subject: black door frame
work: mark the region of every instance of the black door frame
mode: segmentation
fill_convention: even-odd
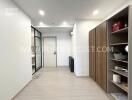
[[[34,34],[34,48],[31,48],[35,50],[35,72],[31,73],[33,74],[37,73],[36,72],[42,68],[42,33],[35,28],[36,27],[31,26],[31,27],[34,31],[33,30]],[[40,44],[41,42],[40,46],[41,44],[40,48],[41,52],[40,50],[41,54],[41,66],[37,68],[36,63],[36,47],[37,49],[36,44],[36,38],[39,38],[40,40]],[[39,36],[35,36],[35,32],[37,31],[40,35],[40,38]]]

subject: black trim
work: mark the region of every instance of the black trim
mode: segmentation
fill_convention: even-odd
[[[32,73],[35,74],[38,70],[42,68],[42,33],[35,28],[36,27],[31,26],[31,29],[33,29],[34,35],[34,47],[35,61],[35,72]],[[41,47],[40,45],[41,52],[40,50],[41,54],[41,66],[37,67],[36,62],[36,47],[37,49],[36,44],[36,38],[40,39],[40,40],[41,45],[40,43]],[[35,34],[36,32],[40,34],[40,38],[39,36],[35,36]]]
[[[43,64],[42,61],[43,63],[42,59],[43,61],[42,56],[43,55],[42,48],[42,34],[40,35],[41,39],[40,42],[41,40],[41,68]]]

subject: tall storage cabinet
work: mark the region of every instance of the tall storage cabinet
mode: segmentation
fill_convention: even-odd
[[[89,58],[90,66],[90,77],[98,83],[101,88],[105,91],[107,90],[107,54],[106,50],[107,42],[107,22],[105,22],[101,24],[96,28],[90,31],[89,36],[89,42],[90,46],[89,49],[90,47],[89,51],[90,50],[89,54],[90,56],[89,55],[90,60]]]
[[[118,13],[113,16],[105,22],[101,24],[91,31],[90,30],[89,36],[90,38],[89,39],[90,47],[94,45],[95,47],[94,51],[96,52],[94,53],[89,53],[90,58],[89,63],[90,61],[90,77],[95,80],[96,83],[103,89],[108,93],[111,100],[132,100],[132,6],[128,6],[128,7],[124,9]],[[93,39],[93,35],[95,35],[94,37]]]

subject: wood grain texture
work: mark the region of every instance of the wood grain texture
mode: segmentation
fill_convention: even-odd
[[[96,80],[96,67],[95,69],[96,65],[96,58],[95,60],[96,54],[95,56],[96,50],[95,51],[96,46],[96,42],[95,35],[96,37],[95,29],[94,29],[90,31],[89,36],[89,58],[90,66],[89,64],[90,68],[90,77],[94,80]]]
[[[96,80],[99,85],[106,91],[107,91],[107,53],[105,49],[106,49],[107,45],[107,23],[105,22],[101,24],[96,28]]]

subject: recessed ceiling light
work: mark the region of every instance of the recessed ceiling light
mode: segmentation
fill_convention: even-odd
[[[42,16],[46,15],[44,14],[46,13],[42,10],[39,10],[39,14]]]
[[[39,25],[42,26],[45,24],[43,22],[39,22]]]
[[[67,22],[65,21],[64,20],[63,25],[67,25]]]
[[[50,27],[50,26],[46,24],[42,21],[38,23],[38,27]]]
[[[69,25],[69,23],[65,21],[64,20],[60,26],[61,27],[71,27],[71,25]]]
[[[93,11],[93,15],[97,15],[99,12],[100,11],[97,10]]]

